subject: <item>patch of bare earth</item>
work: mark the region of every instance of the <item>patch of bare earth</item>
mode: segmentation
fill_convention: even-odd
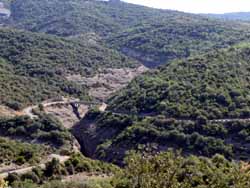
[[[85,173],[73,174],[75,175],[66,176],[61,180],[64,182],[85,182],[91,180],[98,180],[107,179],[111,177],[105,174],[92,173],[88,173],[84,172]]]
[[[44,111],[48,114],[51,114],[61,121],[61,122],[64,126],[66,128],[70,129],[75,123],[79,122],[79,120],[75,113],[74,113],[71,105],[69,104],[60,104],[56,105],[53,105],[44,107]],[[87,112],[89,107],[86,105],[82,105],[82,104],[78,107],[78,111],[81,117],[84,117]]]
[[[142,65],[136,68],[124,68],[116,69],[110,68],[99,70],[99,73],[92,77],[84,77],[79,74],[73,75],[68,75],[67,78],[70,81],[72,81],[78,84],[84,85],[88,87],[89,89],[89,95],[101,100],[104,100],[111,96],[113,93],[123,88],[133,79],[137,76],[147,71],[149,69]]]
[[[13,117],[19,115],[23,115],[21,113],[7,107],[3,105],[0,105],[0,117]]]

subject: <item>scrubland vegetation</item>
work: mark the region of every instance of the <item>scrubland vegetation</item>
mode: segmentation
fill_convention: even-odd
[[[47,0],[43,1],[35,0],[13,0],[10,5],[12,12],[10,19],[5,24],[11,27],[20,28],[34,32],[39,32],[62,36],[77,36],[88,33],[93,33],[105,39],[106,44],[119,50],[129,56],[137,59],[149,67],[153,67],[167,63],[174,59],[184,58],[188,56],[210,51],[212,49],[224,48],[240,42],[249,40],[250,32],[250,27],[249,23],[231,22],[207,18],[202,16],[167,10],[159,10],[121,2],[110,2],[90,0],[74,0],[70,1],[64,0]]]
[[[34,140],[40,143],[45,143],[50,145],[56,148],[59,148],[70,144],[72,140],[72,136],[69,131],[64,128],[63,127],[59,121],[49,115],[44,115],[38,119],[31,119],[27,116],[23,116],[12,118],[4,118],[0,119],[0,134],[3,136],[11,138],[18,138],[23,140],[30,141]]]
[[[196,119],[200,117],[204,117],[209,119],[240,118],[250,117],[249,102],[249,87],[250,72],[249,61],[249,52],[250,48],[248,43],[244,43],[233,47],[217,51],[213,51],[207,54],[189,58],[185,60],[173,61],[170,65],[164,66],[153,72],[140,76],[129,84],[127,88],[121,91],[110,100],[110,110],[121,112],[130,112],[136,114],[145,113],[162,114],[169,118]]]
[[[55,98],[59,98],[62,96],[70,96],[83,99],[89,99],[88,92],[88,88],[82,85],[67,80],[66,77],[73,74],[75,75],[79,74],[86,77],[88,76],[92,76],[100,69],[107,68],[135,67],[139,65],[135,62],[113,50],[107,48],[101,44],[88,42],[88,39],[83,39],[85,38],[71,40],[48,35],[34,33],[0,28],[0,102],[14,109],[19,110],[25,107],[25,106],[40,102],[47,99]]]
[[[63,179],[65,176],[72,175],[80,173],[86,173],[85,176],[90,176],[97,177],[103,175],[107,176],[107,179],[103,178],[103,182],[100,180],[100,185],[108,183],[111,176],[120,171],[120,169],[114,165],[105,163],[100,161],[95,161],[82,156],[81,154],[75,154],[68,160],[64,164],[60,164],[59,160],[54,159],[46,164],[45,170],[39,167],[35,168],[30,172],[22,175],[15,174],[11,174],[5,179],[13,188],[17,188],[38,187],[38,186],[45,187],[57,187],[60,185],[64,187],[74,186],[78,187],[87,186],[87,187],[92,184],[96,186],[97,183],[89,181],[85,182],[65,183],[61,183],[59,180]]]
[[[0,164],[9,165],[9,164],[14,163],[18,165],[22,165],[26,163],[32,164],[33,165],[39,163],[41,159],[50,153],[49,149],[44,146],[36,144],[30,144],[12,140],[1,137],[0,138]]]
[[[183,157],[178,153],[171,151],[165,153],[161,153],[157,155],[140,154],[132,153],[130,155],[126,160],[126,165],[125,169],[119,169],[115,167],[112,169],[107,170],[104,164],[92,162],[89,163],[97,167],[92,172],[113,172],[111,177],[102,179],[95,179],[84,182],[73,182],[63,183],[59,181],[55,181],[55,179],[62,178],[67,172],[67,164],[72,161],[73,168],[76,160],[81,172],[90,172],[89,167],[87,167],[90,160],[82,158],[79,161],[79,156],[75,156],[63,165],[59,164],[56,160],[53,160],[47,164],[45,170],[35,169],[30,173],[19,176],[15,174],[11,174],[6,180],[8,179],[13,188],[34,188],[38,187],[47,188],[55,188],[59,187],[68,188],[131,188],[135,187],[142,188],[192,188],[208,188],[212,187],[217,188],[228,187],[243,188],[247,188],[250,186],[249,182],[250,178],[249,173],[249,164],[230,162],[220,155],[214,155],[211,159],[192,156],[188,157]],[[46,183],[40,183],[46,180]]]
[[[249,146],[250,142],[250,24],[245,22],[218,20],[196,15],[174,11],[153,9],[113,0],[109,2],[90,0],[4,0],[6,7],[13,11],[9,19],[0,19],[0,105],[9,107],[19,114],[26,106],[37,105],[46,99],[59,99],[64,96],[91,101],[89,94],[90,87],[67,80],[67,76],[92,77],[98,72],[107,68],[136,68],[141,63],[153,69],[133,80],[127,87],[116,93],[106,101],[108,107],[103,113],[97,109],[90,109],[86,116],[69,131],[56,118],[36,110],[37,119],[26,116],[8,117],[0,117],[0,166],[28,166],[39,165],[27,173],[11,173],[3,181],[0,177],[0,188],[4,188],[8,185],[12,188],[250,188]],[[65,161],[54,159],[43,165],[51,152],[71,157]],[[91,158],[86,158],[81,153],[75,154],[73,147],[74,135],[80,143],[82,153]],[[86,181],[68,181],[67,177],[77,175],[86,176]]]

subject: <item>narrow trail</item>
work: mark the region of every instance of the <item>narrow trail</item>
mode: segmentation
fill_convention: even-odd
[[[14,173],[16,173],[20,175],[23,174],[27,173],[31,171],[32,171],[32,169],[36,167],[41,167],[39,168],[45,169],[46,165],[46,163],[43,163],[39,164],[35,166],[24,167],[24,168],[8,170],[4,172],[0,173],[0,177],[2,178],[6,178],[9,174]],[[58,160],[59,160],[60,163],[64,163],[66,161],[71,157],[67,156],[63,156],[55,154],[51,154],[49,157],[49,161],[53,159],[54,158]]]
[[[89,102],[81,101],[77,99],[72,100],[66,99],[63,100],[50,102],[46,102],[40,103],[44,106],[42,107],[46,107],[56,105],[68,105],[73,103],[77,103],[82,104],[86,103],[86,105],[90,105],[92,104],[97,105],[98,103],[93,103]],[[237,122],[250,122],[250,117],[248,118],[238,118],[212,119],[208,119],[208,122],[215,123]],[[22,110],[22,114],[29,116],[31,119],[38,118],[38,116],[33,113],[33,110],[37,109],[39,106],[40,105],[32,105],[34,106],[30,106]],[[132,115],[134,114],[127,113],[115,112],[106,110],[108,106],[107,104],[103,102],[104,103],[99,103],[99,110],[102,112],[110,112],[114,114],[121,115]],[[182,119],[174,118],[170,118],[168,119],[172,119],[178,122],[186,122],[188,121],[193,122],[197,120],[192,119]],[[145,118],[146,117],[153,117],[157,116],[155,114],[151,115],[147,114],[136,114],[137,116]]]
[[[74,100],[70,100],[64,99],[64,100],[49,102],[44,102],[40,104],[44,107],[46,107],[55,105],[64,104],[69,104],[77,102],[78,102],[80,101],[76,99]],[[21,113],[30,117],[31,119],[38,118],[38,116],[33,113],[33,110],[37,109],[40,106],[38,105],[32,105],[34,106],[25,107],[27,108],[23,109]]]
[[[98,107],[101,112],[104,112],[106,110],[107,106],[107,104],[105,103],[101,103],[81,101],[77,99],[73,100],[69,100],[65,99],[64,100],[49,102],[44,102],[40,104],[44,107],[47,107],[55,105],[69,105],[75,103],[90,105],[94,104],[95,105],[99,104],[99,107]],[[26,108],[22,110],[21,114],[29,116],[31,119],[38,118],[38,116],[33,113],[33,110],[37,109],[40,106],[38,105],[35,105],[27,107]]]

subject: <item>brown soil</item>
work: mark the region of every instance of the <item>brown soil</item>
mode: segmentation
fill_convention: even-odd
[[[84,173],[75,174],[73,175],[64,177],[62,181],[65,182],[85,182],[91,180],[96,180],[107,179],[111,177],[106,175],[107,174],[102,174],[88,173],[84,172]]]
[[[1,105],[0,106],[0,117],[13,117],[19,115],[17,116],[24,115],[20,112],[18,112],[5,106]]]
[[[79,120],[75,114],[73,112],[72,106],[69,104],[62,104],[60,105],[55,105],[44,107],[44,109],[46,113],[51,114],[60,120],[64,127],[69,129],[70,128],[76,123],[80,121]],[[78,109],[79,114],[80,112],[81,117],[84,117],[88,110],[88,106],[86,105],[80,105]]]

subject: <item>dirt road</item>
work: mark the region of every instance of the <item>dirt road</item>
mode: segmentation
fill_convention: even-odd
[[[7,172],[0,173],[0,177],[3,178],[5,178],[9,175],[7,174],[15,173],[19,174],[19,175],[27,173],[31,171],[32,171],[33,168],[37,167],[41,167],[43,169],[45,168],[45,164],[47,163],[43,163],[35,166],[31,166],[23,168],[11,170],[5,171]],[[64,163],[66,161],[71,157],[67,156],[63,156],[55,154],[51,154],[48,161],[50,161],[54,158],[60,161],[60,163]]]
[[[61,104],[68,104],[80,101],[77,99],[72,100],[64,99],[63,100],[50,102],[44,102],[40,104],[44,107],[45,107]],[[34,106],[30,106],[22,110],[22,114],[25,115],[29,116],[31,119],[38,118],[38,116],[33,113],[33,110],[37,109],[40,106],[38,105],[32,105]]]
[[[61,105],[65,104],[65,105],[73,103],[81,102],[82,103],[80,100],[76,99],[72,100],[64,99],[64,100],[49,102],[44,102],[40,104],[44,107],[47,107],[55,105],[60,105],[61,103]],[[34,106],[30,106],[22,110],[22,114],[25,115],[29,116],[31,119],[38,118],[38,116],[33,113],[33,110],[37,109],[40,106],[38,105],[32,105]],[[107,106],[107,104],[105,103],[103,103],[98,107],[100,111],[104,112],[106,110]],[[90,104],[89,101],[88,104]]]

